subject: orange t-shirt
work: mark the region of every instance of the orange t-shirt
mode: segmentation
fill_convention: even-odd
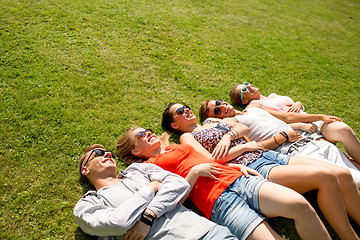
[[[184,144],[180,145],[176,144],[172,144],[165,148],[166,152],[158,155],[145,162],[155,164],[166,170],[179,175],[185,178],[193,166],[204,163],[211,163],[215,164],[222,169],[222,174],[216,176],[221,180],[213,180],[207,177],[199,177],[196,182],[189,196],[189,198],[206,217],[210,218],[212,208],[215,202],[225,189],[230,185],[243,174],[234,168],[233,168],[216,163],[196,151],[192,146]]]

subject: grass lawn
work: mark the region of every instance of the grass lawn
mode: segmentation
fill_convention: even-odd
[[[115,151],[116,140],[129,127],[136,125],[153,128],[159,135],[162,131],[160,124],[162,111],[169,102],[183,102],[191,106],[196,114],[202,100],[220,98],[229,102],[228,91],[238,82],[248,81],[259,87],[264,95],[275,92],[281,95],[287,95],[304,104],[308,113],[323,113],[340,117],[360,134],[360,67],[360,2],[356,0],[315,0],[311,1],[299,0],[261,0],[255,1],[221,0],[217,1],[203,0],[194,1],[122,0],[73,1],[53,0],[2,0],[0,10],[0,164],[0,187],[1,195],[0,222],[2,239],[87,239],[73,219],[72,208],[87,188],[79,183],[77,163],[82,152],[89,144],[100,143]],[[289,239],[297,239],[292,222],[276,219],[270,221],[278,233]]]

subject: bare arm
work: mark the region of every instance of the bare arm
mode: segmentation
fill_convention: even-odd
[[[259,103],[255,102],[251,102],[247,107],[248,108],[253,107],[257,107],[261,108],[265,110],[275,117],[289,124],[290,123],[295,123],[299,122],[308,123],[317,121],[321,120],[325,123],[329,123],[337,121],[343,121],[339,118],[334,116],[319,114],[305,114],[289,112],[282,112],[270,110],[261,107]]]
[[[337,121],[343,121],[339,118],[334,116],[325,115],[321,114],[305,114],[289,112],[281,112],[265,109],[263,110],[265,110],[275,117],[287,123],[295,123],[299,122],[308,123],[317,121],[321,120],[325,123],[329,123]]]
[[[299,130],[306,131],[306,132],[313,133],[317,131],[318,129],[319,128],[315,125],[311,123],[290,123],[292,124],[288,124],[291,128],[295,130]]]
[[[212,153],[212,157],[216,159],[219,158],[225,157],[228,153],[231,143],[231,141],[233,141],[242,137],[246,135],[250,130],[248,127],[242,124],[237,122],[236,119],[230,118],[226,118],[228,119],[211,119],[212,121],[225,123],[233,127],[229,132],[225,134],[214,149]]]
[[[288,111],[289,112],[294,112],[298,113],[302,110],[304,110],[304,107],[302,103],[300,102],[295,102],[295,104],[294,102]]]
[[[278,147],[287,141],[287,139],[285,135],[280,133],[268,139],[267,139],[260,142],[259,143],[267,149],[274,149]],[[289,141],[290,142],[294,142],[302,138],[302,137],[298,132],[294,131],[287,131],[286,134],[288,135]]]
[[[227,155],[219,158],[213,158],[211,154],[190,134],[188,133],[184,133],[180,138],[180,143],[183,144],[188,144],[195,148],[196,151],[200,153],[206,157],[215,161],[218,163],[222,164],[227,162],[235,158],[243,153],[247,151],[254,151],[259,149],[263,149],[262,145],[253,141],[245,144],[238,145],[230,149]]]

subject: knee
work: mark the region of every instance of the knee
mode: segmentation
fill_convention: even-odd
[[[336,129],[338,132],[339,136],[347,137],[348,136],[354,135],[354,132],[351,127],[348,126],[348,125],[343,122],[338,122],[337,127],[336,125]]]
[[[307,216],[312,215],[317,213],[315,211],[309,202],[301,195],[299,194],[298,196],[292,199],[291,206],[291,211],[299,216]]]
[[[350,169],[344,168],[346,167],[342,167],[338,166],[336,170],[337,176],[341,184],[342,189],[343,188],[345,187],[354,188],[352,187],[356,186],[355,182],[349,170]]]
[[[335,188],[339,186],[340,184],[339,178],[338,178],[340,173],[338,173],[334,170],[328,167],[323,167],[318,171],[318,175],[319,181],[324,187],[325,184],[327,188]]]

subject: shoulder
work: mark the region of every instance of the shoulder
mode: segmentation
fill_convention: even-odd
[[[281,97],[281,96],[275,93],[271,93],[271,94],[267,96],[270,98],[277,97]]]
[[[261,105],[260,100],[254,100],[252,101],[251,101],[245,109],[247,109],[253,107],[259,107],[260,109]]]
[[[79,212],[87,206],[92,205],[96,205],[101,203],[101,197],[100,199],[96,191],[89,191],[83,195],[81,199],[77,202],[74,208],[74,212]]]

